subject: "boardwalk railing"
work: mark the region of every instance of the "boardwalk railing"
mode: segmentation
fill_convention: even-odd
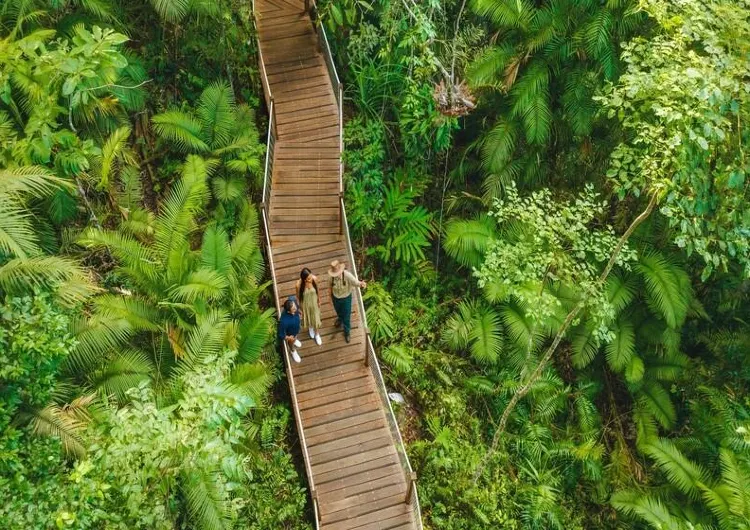
[[[416,484],[416,475],[411,466],[406,449],[386,388],[385,383],[370,335],[361,289],[356,288],[356,302],[365,336],[364,363],[372,373],[404,474],[407,487],[404,502],[411,507],[418,530],[423,528]],[[271,271],[278,318],[281,314],[280,299],[271,246],[269,217],[271,198],[271,188],[276,137],[276,121],[274,99],[271,91],[259,41],[258,43],[259,67],[266,101],[269,111],[269,126],[267,136],[267,145],[261,206],[269,266]],[[344,237],[347,253],[354,275],[358,277],[346,215],[343,193],[343,86],[337,73],[324,27],[319,19],[313,23],[318,37],[319,49],[324,57],[331,84],[334,89],[339,116],[338,120],[340,157],[339,170],[339,190],[341,233]],[[287,344],[283,343],[287,377],[289,382],[292,402],[312,500],[316,529],[320,528],[320,516],[317,496],[299,408],[293,374],[291,370],[292,362]],[[253,16],[257,15],[253,1]]]
[[[361,289],[357,286],[356,291],[357,305],[365,335],[364,364],[368,366],[375,380],[378,393],[383,407],[386,412],[386,417],[399,458],[400,463],[405,476],[407,487],[405,502],[411,506],[418,529],[423,529],[416,484],[416,474],[411,466],[406,449],[386,388],[385,383],[370,335]],[[359,278],[356,267],[346,215],[343,195],[340,199],[346,247],[349,260],[352,265],[352,271],[355,277]]]
[[[356,293],[356,299],[358,310],[365,336],[364,364],[369,367],[375,381],[393,439],[399,456],[399,460],[405,476],[407,487],[405,502],[411,506],[418,529],[422,529],[421,515],[416,485],[416,475],[411,466],[401,434],[391,404],[377,357],[371,339],[361,291],[357,286]],[[339,182],[341,231],[345,239],[348,256],[354,275],[358,278],[348,225],[343,194],[343,155],[344,151],[343,138],[343,86],[337,73],[328,40],[321,19],[318,16],[315,25],[319,43],[319,47],[324,57],[331,83],[335,90],[339,115],[339,139],[340,149]],[[317,10],[316,4],[313,0],[313,4]]]
[[[322,23],[319,17],[315,16],[313,23],[318,39],[318,47],[324,58],[331,84],[334,89],[338,110],[339,117],[338,121],[339,133],[339,149],[340,153],[339,176],[339,193],[343,195],[343,154],[344,150],[343,139],[343,86],[338,75],[326,33]],[[313,7],[317,14],[317,3],[313,0]],[[343,224],[341,232],[343,234]]]
[[[261,208],[261,213],[265,237],[267,259],[271,273],[278,320],[281,316],[281,304],[270,236],[270,223],[269,216],[271,201],[271,193],[275,143],[276,139],[276,124],[275,105],[270,87],[259,41],[257,41],[261,79],[269,112],[269,117]],[[284,340],[282,347],[284,354],[287,378],[289,383],[293,409],[310,491],[316,530],[320,529],[320,516],[317,495],[300,412],[294,380],[291,368],[292,360],[288,346]],[[253,16],[257,26],[255,6],[253,1]]]

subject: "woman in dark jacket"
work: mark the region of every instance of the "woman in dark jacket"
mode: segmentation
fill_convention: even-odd
[[[301,325],[301,321],[295,296],[291,296],[285,301],[279,322],[278,331],[278,337],[280,341],[286,341],[291,351],[291,355],[295,362],[300,363],[301,359],[298,353],[297,348],[301,347],[301,343],[297,338]]]

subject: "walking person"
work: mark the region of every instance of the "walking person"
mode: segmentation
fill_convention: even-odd
[[[328,274],[331,278],[330,287],[330,294],[332,302],[338,318],[335,324],[336,327],[343,326],[345,341],[350,343],[352,296],[355,288],[358,286],[365,289],[367,285],[365,281],[361,281],[352,274],[346,270],[346,264],[335,259],[330,265]]]
[[[290,296],[284,303],[283,310],[279,320],[278,333],[279,345],[283,354],[283,341],[285,341],[291,350],[291,355],[295,362],[300,363],[301,358],[297,350],[302,344],[297,338],[300,328],[300,322],[301,322],[296,299],[294,296]]]
[[[308,268],[303,268],[300,274],[300,278],[297,282],[296,287],[302,313],[303,325],[308,328],[310,338],[314,339],[318,346],[322,345],[322,340],[320,336],[319,331],[322,326],[320,293],[317,284],[317,279]]]

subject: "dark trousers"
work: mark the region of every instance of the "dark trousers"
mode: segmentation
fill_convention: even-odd
[[[347,296],[349,297],[339,298],[333,297],[333,305],[338,318],[341,320],[345,334],[350,334],[351,323],[352,295]]]

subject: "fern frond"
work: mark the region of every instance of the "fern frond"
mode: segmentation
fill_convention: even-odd
[[[681,276],[685,274],[680,267],[658,252],[652,252],[640,257],[636,269],[641,275],[647,287],[646,292],[647,301],[652,309],[663,318],[667,325],[673,328],[679,327],[686,317],[691,293],[683,291],[685,284],[684,280]]]
[[[672,428],[676,420],[676,412],[669,395],[663,387],[658,383],[654,381],[649,381],[643,385],[638,394],[638,401],[644,408],[651,415],[666,429]]]
[[[657,439],[643,446],[643,451],[654,460],[659,467],[665,472],[671,483],[684,493],[694,499],[699,498],[702,490],[707,484],[707,473],[702,467],[686,458],[675,446],[672,442],[665,439]]]
[[[615,323],[612,330],[616,336],[610,343],[606,344],[605,349],[607,362],[614,372],[620,372],[629,364],[631,359],[635,352],[635,335],[634,326],[627,316],[622,315]]]

